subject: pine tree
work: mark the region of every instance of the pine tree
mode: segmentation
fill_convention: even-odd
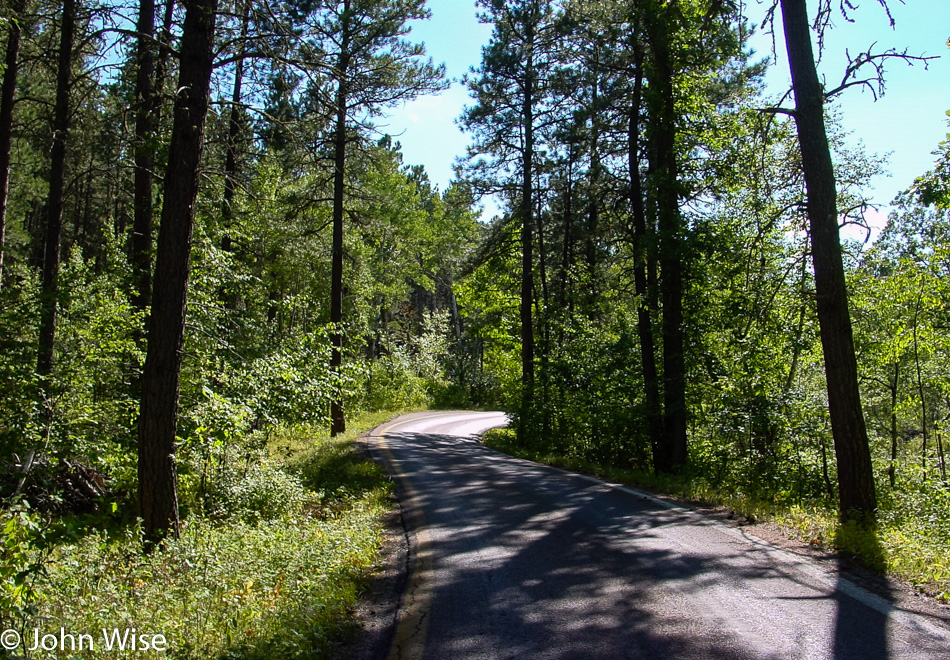
[[[522,382],[521,417],[523,434],[534,403],[535,362],[534,305],[534,245],[537,198],[535,183],[539,173],[539,153],[537,147],[539,129],[550,110],[548,99],[553,52],[556,42],[551,4],[545,0],[522,2],[483,0],[484,13],[482,20],[495,25],[491,42],[484,48],[481,66],[466,80],[477,103],[466,110],[462,118],[463,125],[474,134],[475,142],[469,149],[469,175],[481,191],[499,193],[513,201],[515,215],[520,224],[521,250],[520,324]],[[490,155],[491,161],[484,160],[483,155]]]
[[[204,127],[209,105],[217,0],[188,0],[183,3],[186,11],[180,50],[180,68],[168,165],[164,185],[164,199],[158,237],[153,295],[139,419],[139,506],[147,539],[155,543],[168,533],[178,536],[177,468],[174,461],[187,293],[190,267],[192,234],[199,183],[199,165],[204,142]]]
[[[331,369],[339,374],[343,360],[343,280],[345,215],[347,204],[346,182],[348,151],[360,140],[367,117],[376,114],[383,108],[444,88],[444,68],[424,59],[424,46],[412,43],[403,37],[409,32],[408,21],[429,17],[424,0],[344,0],[328,3],[320,27],[327,47],[326,56],[331,64],[327,82],[332,87],[333,117],[330,145],[333,155],[333,194],[330,321],[333,325]],[[346,430],[342,398],[335,397],[331,405],[331,433],[335,435]]]
[[[825,364],[829,409],[838,468],[839,504],[843,517],[874,519],[876,507],[875,487],[866,427],[861,403],[847,289],[838,230],[839,219],[835,175],[824,120],[825,93],[819,80],[815,64],[805,0],[781,0],[783,22],[796,106],[794,116],[797,127],[807,194],[807,212],[809,220],[820,332]]]

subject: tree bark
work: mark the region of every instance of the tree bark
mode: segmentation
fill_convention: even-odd
[[[659,244],[660,291],[662,302],[663,378],[663,396],[664,432],[660,450],[654,458],[655,470],[670,473],[685,465],[687,457],[687,411],[685,393],[685,373],[683,323],[682,219],[679,207],[675,101],[668,20],[663,12],[650,18],[649,33],[653,56],[650,80],[654,127],[656,165],[653,169]]]
[[[48,379],[53,367],[58,298],[58,286],[63,215],[66,159],[69,134],[69,99],[71,83],[72,55],[76,18],[76,0],[64,0],[62,8],[56,91],[54,111],[50,177],[47,204],[47,220],[45,229],[40,299],[41,305],[37,370],[43,390],[42,396],[48,394]]]
[[[336,101],[336,122],[334,138],[334,171],[331,263],[331,299],[330,320],[334,327],[331,336],[332,349],[330,367],[332,373],[339,373],[342,366],[342,351],[343,337],[341,327],[343,319],[343,253],[346,151],[347,143],[346,131],[347,127],[348,93],[346,79],[350,57],[350,1],[344,0],[341,41],[336,74],[338,78]],[[338,394],[331,402],[330,434],[334,436],[345,431],[346,425],[342,397]]]
[[[795,99],[795,115],[806,187],[820,334],[825,363],[829,408],[838,472],[839,507],[843,519],[873,520],[876,507],[875,488],[866,428],[860,398],[847,292],[839,238],[836,183],[823,115],[824,95],[816,70],[805,0],[781,0],[781,5],[787,51]]]
[[[154,83],[154,64],[155,0],[140,0],[137,28],[138,38],[136,57],[136,116],[134,161],[133,225],[131,244],[131,263],[133,270],[135,291],[133,302],[141,310],[147,309],[150,303],[151,283],[151,255],[153,224],[153,200],[152,196],[154,157],[154,118],[156,103]]]
[[[568,156],[568,175],[564,181],[563,236],[561,259],[559,270],[558,291],[558,305],[561,310],[566,310],[568,306],[568,281],[572,256],[573,228],[574,221],[573,204],[573,163],[574,155],[572,150]],[[560,323],[559,334],[563,336],[564,325]]]
[[[660,399],[651,306],[648,288],[647,266],[648,256],[646,216],[640,172],[641,167],[640,150],[641,135],[640,126],[643,75],[642,58],[638,50],[636,54],[633,95],[631,101],[628,135],[628,164],[630,180],[630,201],[633,224],[633,248],[635,255],[634,275],[636,295],[638,299],[637,318],[641,358],[641,368],[644,385],[644,398],[647,427],[654,460],[654,468],[659,470],[660,466],[658,462],[663,435],[662,409]]]
[[[922,483],[927,483],[928,471],[927,463],[928,457],[928,445],[929,437],[928,412],[926,402],[925,390],[923,384],[919,346],[918,327],[923,292],[919,291],[915,306],[913,325],[913,344],[917,392],[920,399],[921,429],[921,461]]]
[[[239,48],[240,53],[235,64],[235,74],[229,118],[228,138],[226,148],[226,157],[224,175],[224,186],[222,206],[222,225],[225,233],[222,239],[222,249],[229,252],[232,248],[231,225],[233,214],[232,206],[236,191],[237,159],[237,145],[243,126],[240,106],[243,92],[244,62],[247,35],[249,30],[251,4],[247,0],[244,4]]]
[[[9,28],[5,59],[5,65],[2,82],[0,86],[0,288],[2,288],[2,280],[4,260],[7,205],[11,159],[13,114],[17,81],[21,32],[20,21],[25,8],[25,0],[16,0],[11,8],[13,16],[9,22]]]
[[[524,142],[522,156],[522,173],[520,214],[522,222],[521,240],[522,244],[522,263],[520,308],[522,376],[522,430],[526,430],[524,423],[525,418],[531,415],[534,393],[534,357],[535,349],[533,321],[533,294],[534,290],[533,269],[533,174],[534,152],[534,89],[533,50],[534,26],[529,23],[526,27],[526,42],[527,54],[525,66],[524,93],[522,100],[522,116],[524,135]]]
[[[154,287],[139,422],[139,503],[146,539],[153,544],[169,533],[178,536],[177,471],[175,461],[175,444],[192,234],[199,179],[199,167],[203,144],[204,126],[208,110],[217,0],[187,0],[184,4],[186,11],[180,50],[180,70],[160,227],[157,246]]]
[[[589,68],[592,77],[591,90],[590,160],[588,183],[589,191],[585,248],[586,264],[588,273],[587,292],[587,316],[592,319],[596,316],[595,311],[600,296],[597,273],[598,257],[597,244],[602,200],[599,193],[602,167],[600,153],[600,128],[601,116],[599,57],[598,49],[595,45]]]
[[[898,449],[898,420],[897,416],[898,394],[898,389],[900,373],[900,364],[896,360],[893,365],[894,369],[891,381],[888,385],[890,392],[890,410],[889,414],[890,426],[890,463],[888,469],[888,476],[890,487],[894,489],[896,481],[896,469]]]
[[[161,30],[158,36],[159,43],[157,60],[155,64],[154,87],[156,96],[155,115],[155,124],[160,125],[164,106],[163,97],[168,66],[168,62],[172,55],[172,36],[171,32],[174,16],[175,0],[166,0],[164,7],[164,13]]]

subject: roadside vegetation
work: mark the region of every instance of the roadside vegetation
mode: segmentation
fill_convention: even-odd
[[[471,402],[467,380],[449,374],[471,370],[473,358],[453,344],[462,330],[452,286],[479,233],[474,197],[465,182],[437,189],[421,167],[404,164],[399,144],[370,125],[390,106],[442,87],[443,73],[408,36],[407,22],[428,16],[423,0],[290,4],[196,0],[139,3],[29,0],[6,3],[0,11],[0,35],[5,47],[0,113],[0,628],[18,631],[29,646],[33,632],[93,636],[95,656],[110,657],[100,631],[165,637],[163,656],[187,658],[330,657],[352,626],[351,611],[378,550],[381,514],[388,508],[389,484],[352,446],[353,435],[402,410]],[[29,657],[66,657],[68,648],[40,649]]]
[[[128,657],[129,648],[108,650],[101,631],[165,636],[167,656],[178,658],[251,658],[334,657],[334,649],[353,632],[352,610],[378,553],[382,514],[390,508],[391,482],[354,445],[355,435],[392,417],[386,412],[356,416],[348,433],[331,438],[323,428],[307,425],[275,429],[264,443],[239,447],[240,461],[212,460],[214,473],[200,494],[182,499],[188,510],[179,539],[167,538],[162,547],[144,555],[141,525],[105,505],[98,513],[52,519],[20,503],[4,510],[0,532],[3,550],[2,627],[16,629],[24,640],[34,640],[34,629],[59,636],[60,631],[91,634],[95,651],[81,657],[109,658]],[[40,648],[29,657],[60,658],[68,656],[61,648],[45,653]],[[143,657],[166,657],[164,653],[142,653]]]
[[[512,429],[489,435],[489,442],[528,457],[693,499],[717,503],[759,520],[770,517],[802,539],[861,556],[871,566],[892,570],[945,602],[950,596],[950,489],[947,436],[950,425],[950,285],[950,142],[934,144],[935,166],[912,181],[900,181],[885,225],[872,231],[868,188],[872,177],[886,170],[886,161],[848,140],[849,121],[833,100],[859,86],[886,89],[886,68],[866,67],[870,61],[919,66],[927,61],[908,50],[855,43],[840,87],[821,90],[811,48],[844,12],[847,21],[889,21],[883,2],[858,10],[827,1],[775,0],[765,23],[755,27],[732,6],[698,0],[674,4],[576,1],[492,4],[493,44],[468,82],[474,101],[462,118],[477,144],[464,164],[473,181],[512,192],[507,214],[493,222],[468,275],[458,285],[460,309],[476,310],[468,330],[484,342],[480,365],[497,381],[501,405],[512,414]],[[783,33],[796,85],[787,95],[766,93],[760,83],[772,60],[755,60],[742,41],[754,28]],[[498,140],[498,135],[523,135],[522,141]]]

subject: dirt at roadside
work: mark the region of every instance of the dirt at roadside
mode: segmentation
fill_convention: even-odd
[[[398,497],[393,496],[391,510],[384,515],[380,552],[376,563],[373,567],[366,591],[362,594],[353,613],[357,627],[350,641],[334,650],[333,657],[342,660],[384,660],[388,657],[409,574],[411,545]],[[369,437],[374,431],[368,431],[358,441],[358,445],[370,460],[377,460]]]

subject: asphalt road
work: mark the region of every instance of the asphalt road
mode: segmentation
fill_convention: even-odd
[[[411,569],[390,658],[445,660],[512,658],[772,659],[813,658],[876,660],[887,658],[950,659],[950,627],[938,617],[911,613],[855,585],[828,562],[820,562],[776,548],[740,530],[624,488],[503,455],[481,446],[472,435],[505,422],[501,413],[422,413],[402,417],[376,431],[376,449],[397,480],[411,538]]]

